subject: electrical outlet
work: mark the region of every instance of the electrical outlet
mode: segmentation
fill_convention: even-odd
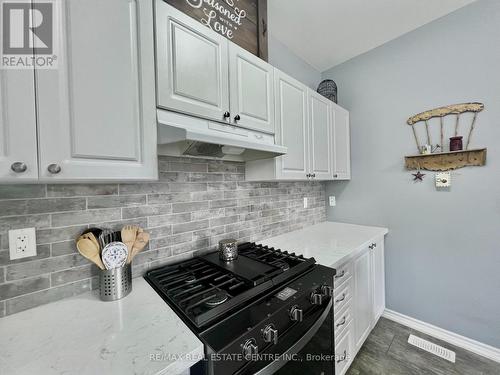
[[[335,196],[329,196],[329,206],[333,207],[336,206],[336,200]]]
[[[35,228],[25,228],[23,229],[11,230],[8,232],[9,240],[9,246],[10,258],[11,260],[24,258],[29,257],[36,256],[36,235]]]
[[[304,198],[303,204],[304,208],[308,208],[308,199],[309,198],[305,197]]]

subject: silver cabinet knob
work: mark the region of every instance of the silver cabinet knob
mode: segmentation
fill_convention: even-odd
[[[16,173],[22,173],[26,171],[27,169],[27,165],[23,162],[14,162],[11,166],[11,170],[15,172]]]
[[[334,178],[338,178],[338,174],[334,174],[333,176]]]
[[[57,164],[50,164],[47,168],[48,172],[52,174],[57,174],[61,172],[61,166]]]

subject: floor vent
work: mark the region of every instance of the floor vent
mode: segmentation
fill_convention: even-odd
[[[455,364],[455,352],[454,352],[443,347],[421,338],[413,335],[409,335],[408,343],[428,352],[447,360]]]

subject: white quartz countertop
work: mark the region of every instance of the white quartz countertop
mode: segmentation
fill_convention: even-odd
[[[363,226],[358,225],[334,222],[323,222],[313,226],[274,237],[261,240],[256,242],[266,245],[296,253],[301,254],[305,257],[314,257],[319,264],[334,268],[339,266],[354,257],[374,240],[375,238],[383,236],[388,233],[388,229],[379,227]]]
[[[9,375],[62,374],[94,375],[99,374],[178,374],[183,372],[203,357],[203,345],[191,331],[143,278],[135,278],[132,292],[122,300],[110,302],[101,302],[95,291],[59,301],[22,312],[0,319],[0,373]]]

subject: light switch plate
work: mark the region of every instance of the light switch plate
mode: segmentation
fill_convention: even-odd
[[[308,208],[308,198],[306,197],[304,197],[303,202],[303,206],[304,208]]]
[[[449,172],[438,172],[440,173],[436,173],[435,178],[436,187],[439,188],[443,188],[452,186],[451,185],[451,173]]]
[[[329,196],[329,206],[333,207],[336,206],[336,200],[335,196]]]
[[[36,233],[35,228],[25,228],[23,229],[11,230],[8,232],[9,240],[9,251],[11,260],[24,258],[28,257],[32,257],[37,255],[36,250]]]

